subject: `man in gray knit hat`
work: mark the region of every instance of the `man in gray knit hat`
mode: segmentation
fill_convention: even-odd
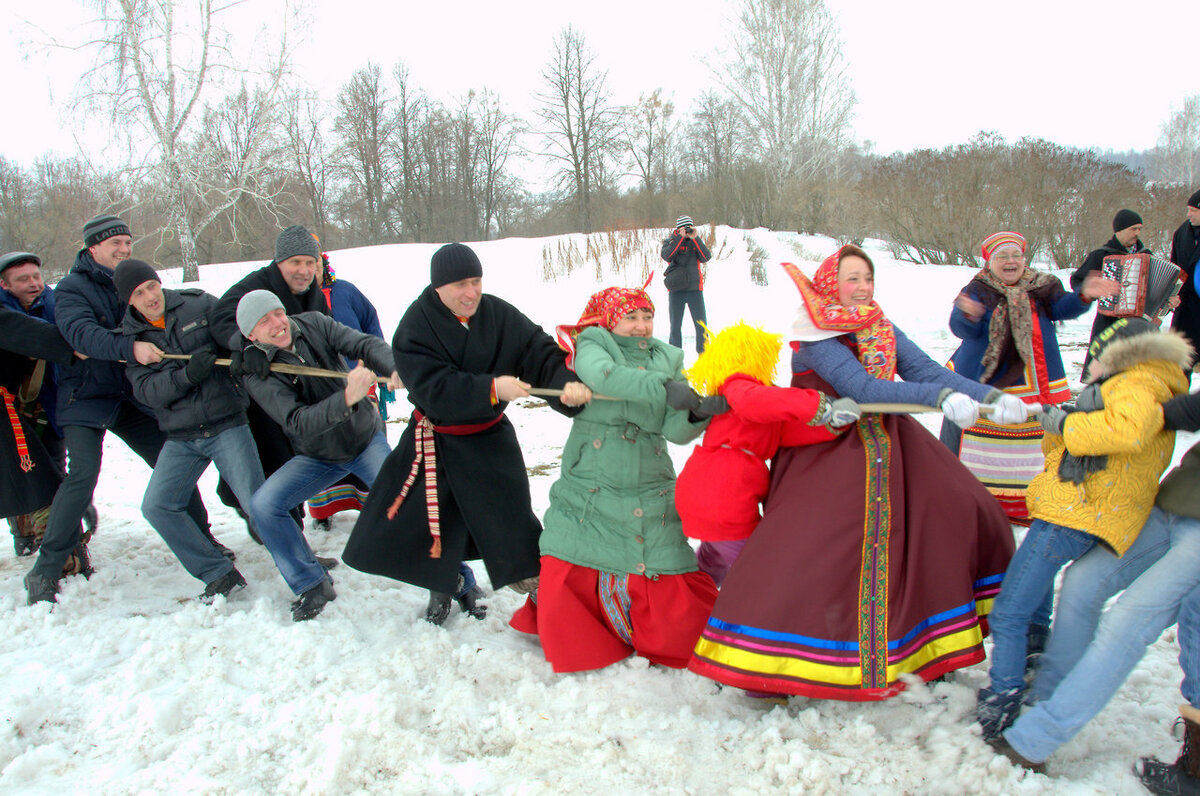
[[[253,495],[248,508],[258,533],[288,585],[300,598],[292,607],[293,620],[300,621],[315,617],[336,596],[330,579],[289,514],[290,509],[351,472],[370,487],[390,452],[378,410],[365,399],[379,372],[390,375],[389,386],[395,390],[403,387],[395,370],[392,349],[379,338],[356,331],[320,313],[308,312],[289,317],[278,297],[269,291],[254,290],[241,297],[235,315],[240,334],[270,362],[311,366],[346,373],[346,380],[271,372],[264,376],[246,372],[242,383],[256,403],[283,428],[297,455],[277,469]],[[343,357],[360,362],[350,371]]]

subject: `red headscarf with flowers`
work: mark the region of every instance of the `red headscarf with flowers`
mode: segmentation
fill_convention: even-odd
[[[566,365],[573,370],[577,336],[588,326],[600,326],[610,331],[629,313],[638,309],[647,309],[653,314],[654,305],[645,290],[634,288],[609,287],[594,294],[590,297],[577,323],[573,325],[561,325],[556,327],[556,336],[559,346],[567,352]]]
[[[896,373],[896,340],[894,327],[874,300],[865,305],[843,306],[838,298],[838,273],[839,261],[845,246],[823,261],[810,281],[793,263],[781,263],[800,292],[803,302],[803,310],[817,330],[829,332],[853,333],[858,357],[865,370],[874,377],[891,380]]]

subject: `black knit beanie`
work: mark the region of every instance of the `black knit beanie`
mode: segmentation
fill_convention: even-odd
[[[113,279],[120,301],[124,304],[128,304],[130,295],[142,284],[151,280],[161,282],[161,278],[153,267],[144,261],[133,259],[128,259],[119,263],[114,270]]]
[[[434,253],[431,260],[431,285],[435,288],[465,279],[482,277],[482,265],[476,253],[469,247],[461,243],[451,243],[443,246]]]
[[[1143,224],[1143,220],[1141,216],[1133,210],[1127,209],[1120,209],[1114,217],[1112,224],[1113,232],[1118,232],[1138,224]]]
[[[1094,360],[1099,358],[1110,345],[1118,340],[1129,338],[1158,331],[1158,327],[1141,317],[1132,316],[1118,319],[1097,334],[1089,346],[1088,355]]]
[[[276,241],[274,263],[280,263],[292,257],[302,255],[309,256],[320,262],[321,258],[320,248],[315,238],[304,226],[294,225],[288,227],[279,234]]]
[[[90,247],[108,238],[118,235],[131,235],[129,226],[121,218],[111,215],[102,215],[94,218],[87,222],[83,229],[83,239],[85,247]]]
[[[1199,190],[1192,194],[1188,201],[1188,206],[1195,208],[1200,208],[1200,190]]]

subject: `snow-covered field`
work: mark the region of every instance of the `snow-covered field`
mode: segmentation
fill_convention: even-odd
[[[292,623],[287,606],[292,597],[264,549],[250,541],[240,520],[214,497],[212,469],[201,481],[216,535],[235,551],[250,588],[210,607],[193,600],[204,586],[187,575],[138,511],[149,470],[111,435],[96,499],[102,522],[92,545],[96,575],[66,581],[57,606],[26,607],[21,579],[31,563],[0,551],[0,608],[10,628],[0,647],[0,791],[7,793],[471,793],[1144,794],[1128,767],[1141,754],[1174,758],[1178,745],[1169,733],[1179,695],[1174,630],[1166,632],[1107,709],[1049,762],[1049,776],[1029,775],[994,755],[972,726],[975,690],[986,682],[984,664],[930,686],[918,685],[886,704],[853,704],[793,698],[787,706],[763,705],[688,672],[652,667],[637,657],[592,674],[554,675],[536,643],[504,624],[523,598],[507,590],[490,596],[490,616],[481,623],[455,612],[443,629],[422,622],[425,591],[340,567],[334,572],[339,596],[315,622]],[[705,292],[710,324],[715,330],[742,318],[782,332],[790,324],[798,296],[776,262],[796,261],[808,272],[836,246],[826,239],[720,227]],[[543,247],[558,239],[512,239],[475,245],[485,267],[484,289],[516,304],[546,328],[576,320],[590,292],[608,284],[640,285],[639,264],[597,283],[592,265],[543,283]],[[971,278],[971,269],[900,264],[874,249],[878,268],[876,296],[891,318],[936,359],[945,360],[957,345],[945,326],[954,294]],[[373,299],[389,337],[404,309],[427,282],[431,245],[404,245],[333,252],[333,267]],[[535,510],[543,512],[569,422],[536,401],[510,408],[530,468]],[[353,524],[353,515],[338,515],[330,532],[307,531],[317,552],[338,556]],[[1078,373],[1091,315],[1060,329],[1069,371]],[[217,294],[258,263],[203,267],[201,286]],[[767,250],[768,287],[751,284],[747,238]],[[666,296],[659,271],[650,293],[660,307],[658,333],[666,338]],[[1179,435],[1177,459],[1196,436]],[[389,424],[394,445],[403,427]],[[393,417],[408,410],[402,395]],[[690,449],[676,448],[679,467]]]

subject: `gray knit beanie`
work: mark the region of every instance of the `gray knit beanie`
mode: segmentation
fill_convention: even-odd
[[[295,256],[304,255],[309,256],[320,262],[321,258],[320,248],[315,238],[304,226],[294,225],[288,227],[279,234],[276,241],[274,262],[279,263]]]
[[[264,316],[277,309],[283,309],[282,303],[278,296],[270,291],[260,289],[248,292],[239,300],[236,311],[236,323],[243,336],[249,338],[255,327]]]
[[[130,229],[125,221],[116,216],[108,215],[102,215],[94,218],[87,222],[83,229],[83,239],[85,247],[88,248],[108,238],[118,235],[131,235]]]

